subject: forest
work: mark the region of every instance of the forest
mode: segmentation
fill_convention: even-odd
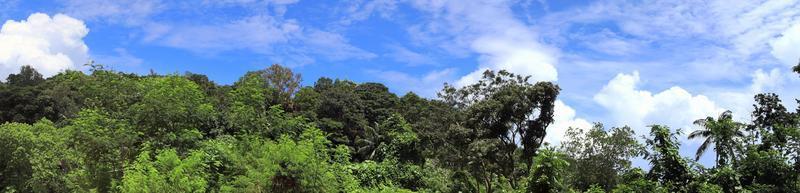
[[[679,153],[681,130],[653,123],[647,133],[636,133],[629,127],[608,128],[597,122],[592,128],[569,128],[561,144],[544,143],[548,127],[554,120],[554,103],[562,89],[553,82],[531,82],[529,76],[503,71],[486,71],[478,82],[462,87],[445,84],[436,98],[425,98],[412,93],[397,96],[381,83],[359,82],[321,77],[312,85],[301,85],[301,76],[280,65],[246,73],[230,86],[217,84],[204,75],[195,73],[138,75],[107,69],[102,65],[89,63],[86,71],[67,70],[46,79],[32,67],[24,66],[0,85],[0,192],[487,192],[800,192],[800,109],[788,109],[775,93],[753,95],[752,122],[736,122],[729,111],[694,121],[701,129],[687,134],[689,138],[704,140],[695,157],[682,157]],[[700,165],[696,160],[708,153],[714,154],[714,165]],[[645,159],[650,167],[635,167],[632,159]],[[800,73],[800,64],[792,70]]]

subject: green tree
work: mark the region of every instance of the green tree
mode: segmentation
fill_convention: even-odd
[[[125,174],[122,178],[118,191],[127,193],[132,192],[140,192],[144,193],[155,192],[206,192],[208,174],[205,173],[207,166],[203,161],[207,155],[203,152],[197,151],[192,152],[185,158],[181,158],[174,149],[161,150],[155,157],[155,161],[151,156],[149,151],[143,151],[139,155],[134,163],[125,170]]]
[[[67,149],[67,135],[63,135],[70,132],[55,127],[52,122],[44,119],[31,125],[22,123],[8,123],[0,125],[0,162],[0,191],[9,192],[69,192],[77,189],[78,184],[69,178],[73,174],[73,168],[79,164],[71,150]]]
[[[743,124],[738,123],[733,120],[731,111],[725,111],[716,119],[709,117],[694,121],[694,124],[702,127],[703,129],[694,131],[688,135],[688,139],[701,138],[705,138],[704,142],[699,147],[695,155],[695,160],[699,160],[709,147],[713,143],[716,154],[716,167],[720,167],[725,166],[731,162],[736,162],[736,152],[740,152],[740,147],[741,140],[744,136],[743,132],[739,129],[743,128]]]
[[[527,192],[540,193],[556,193],[563,192],[569,188],[565,181],[566,174],[569,164],[564,158],[563,160],[564,155],[552,150],[543,150],[535,157],[533,162],[534,164],[530,172],[530,176],[528,178]]]
[[[154,146],[162,147],[164,146],[178,148],[180,152],[185,149],[192,148],[203,135],[199,130],[200,126],[207,125],[214,121],[216,111],[197,84],[183,77],[170,75],[171,76],[148,78],[144,79],[139,85],[143,93],[141,99],[130,107],[130,117],[134,122],[138,130],[143,133]]]
[[[761,151],[756,148],[749,148],[746,155],[738,169],[738,171],[742,174],[741,178],[742,186],[754,192],[796,192],[798,189],[796,182],[798,176],[797,172],[792,171],[792,166],[787,158],[783,156],[778,150]]]
[[[665,193],[669,192],[669,190],[659,185],[658,182],[650,180],[646,178],[646,173],[639,168],[635,168],[626,172],[622,175],[623,183],[617,185],[611,192],[616,193],[628,193],[632,192],[643,193]]]
[[[78,151],[78,155],[82,161],[80,168],[83,170],[79,179],[83,179],[81,188],[85,190],[95,190],[101,192],[109,192],[112,188],[112,183],[116,180],[121,179],[124,173],[125,165],[137,155],[138,147],[137,147],[140,142],[140,136],[126,120],[121,120],[110,118],[108,114],[99,110],[91,109],[83,109],[71,122],[65,129],[72,131],[71,138],[68,145]]]
[[[17,86],[32,86],[40,84],[44,82],[45,80],[41,74],[37,72],[34,68],[28,65],[25,65],[20,68],[20,72],[17,74],[10,74],[6,79],[8,85]]]
[[[652,125],[650,134],[652,138],[646,139],[646,144],[651,150],[645,154],[645,159],[649,160],[652,167],[647,175],[650,180],[658,181],[668,188],[672,192],[677,192],[682,191],[682,188],[688,186],[692,179],[692,174],[690,169],[687,164],[686,160],[681,157],[678,150],[680,145],[678,142],[676,135],[680,135],[680,131],[672,133],[668,127],[659,125]]]
[[[278,64],[274,64],[267,68],[259,71],[248,72],[245,76],[255,75],[259,77],[263,80],[262,89],[268,92],[263,105],[269,106],[276,105],[280,105],[285,109],[293,110],[294,106],[291,99],[293,95],[297,92],[300,87],[300,84],[302,80],[301,75],[293,73],[291,69]]]
[[[360,97],[355,91],[357,84],[350,81],[340,80],[333,81],[327,78],[321,78],[315,83],[314,90],[322,96],[319,107],[316,111],[317,119],[317,123],[322,130],[330,133],[329,137],[334,144],[344,144],[351,148],[355,151],[357,146],[355,142],[363,137],[365,129],[370,124],[365,117],[365,107]]]
[[[533,84],[529,82],[530,76],[525,77],[502,70],[496,73],[492,71],[484,71],[483,78],[476,83],[457,89],[448,85],[439,93],[439,97],[458,110],[463,121],[456,128],[462,127],[469,132],[467,139],[470,156],[479,160],[471,160],[474,173],[482,177],[488,191],[491,192],[491,181],[495,172],[507,178],[515,188],[521,173],[516,165],[518,160],[524,160],[530,167],[530,161],[543,142],[547,126],[553,122],[553,110],[555,99],[560,90],[558,86],[549,82],[540,82]],[[522,145],[522,156],[517,156],[518,144]]]
[[[340,191],[349,192],[356,191],[358,187],[354,177],[339,162],[348,160],[347,155],[335,154],[327,148],[330,143],[319,129],[310,128],[305,131],[297,142],[286,136],[282,137],[276,141],[266,140],[256,137],[247,137],[233,147],[233,151],[238,153],[234,154],[232,160],[234,167],[241,168],[247,168],[242,173],[231,176],[231,180],[223,183],[220,192],[331,192]],[[343,159],[332,159],[339,157]]]
[[[58,114],[53,107],[53,102],[51,97],[45,95],[43,87],[44,80],[41,75],[36,70],[29,66],[22,66],[18,74],[10,74],[7,79],[7,83],[0,87],[0,116],[0,123],[11,122],[33,123],[43,118],[54,119],[58,118]]]
[[[643,153],[644,147],[636,140],[634,131],[630,127],[614,128],[607,131],[604,129],[603,125],[598,123],[592,128],[587,131],[577,128],[569,128],[566,133],[566,138],[561,145],[561,149],[567,156],[567,160],[571,162],[568,180],[574,189],[586,190],[594,186],[602,188],[604,190],[609,191],[614,188],[617,184],[623,182],[622,175],[626,172],[631,169],[631,159],[639,156]]]
[[[264,103],[267,93],[262,87],[265,81],[255,74],[249,74],[240,78],[234,85],[233,89],[227,93],[228,107],[225,116],[229,128],[234,130],[229,133],[245,134],[269,133],[269,128],[266,119],[266,114],[268,106]]]

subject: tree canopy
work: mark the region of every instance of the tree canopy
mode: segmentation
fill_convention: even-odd
[[[553,128],[555,102],[562,88],[552,82],[535,82],[531,77],[504,71],[486,71],[477,82],[461,87],[446,84],[436,98],[425,98],[412,93],[397,95],[381,83],[320,78],[312,85],[301,85],[301,75],[277,64],[262,70],[248,72],[231,85],[219,85],[201,74],[131,74],[106,69],[101,65],[91,63],[88,72],[65,71],[46,79],[29,65],[0,83],[0,192],[576,192],[800,192],[800,109],[788,109],[776,93],[755,94],[751,122],[737,122],[730,111],[695,121],[699,129],[684,136],[681,129],[652,123],[649,133],[636,134],[630,126],[607,127],[598,122],[591,128]],[[681,139],[701,139],[702,144],[692,159],[679,155]],[[562,129],[566,134],[559,144],[548,144],[543,140],[554,129]],[[695,163],[701,155],[714,153],[715,165],[705,166]],[[646,168],[633,164],[637,159],[646,161]],[[792,69],[800,74],[800,65]]]

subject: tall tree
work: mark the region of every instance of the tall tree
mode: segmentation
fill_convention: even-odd
[[[17,86],[32,86],[37,85],[44,82],[45,80],[41,74],[32,67],[28,65],[25,65],[20,68],[20,72],[17,74],[10,74],[6,79],[8,85]]]
[[[716,155],[716,166],[719,167],[735,162],[737,149],[740,147],[739,141],[745,136],[741,130],[744,125],[733,120],[731,111],[724,111],[716,120],[712,117],[708,117],[704,119],[699,119],[693,122],[695,124],[702,127],[703,129],[695,131],[689,134],[688,139],[701,138],[705,138],[704,142],[699,146],[695,156],[695,160],[699,160],[701,156],[705,153],[711,144],[713,144]]]
[[[584,190],[589,189],[592,185],[597,185],[601,188],[609,191],[619,183],[624,182],[622,175],[631,169],[631,159],[639,156],[644,152],[644,147],[636,140],[634,131],[630,127],[613,128],[607,131],[602,124],[596,123],[594,127],[586,131],[579,128],[569,128],[566,133],[566,139],[562,142],[561,149],[566,155],[566,159],[571,162],[568,180],[574,189]]]
[[[516,154],[519,143],[522,147],[522,153],[521,157],[529,166],[536,151],[542,144],[547,126],[553,122],[553,109],[555,100],[560,90],[558,86],[550,82],[541,82],[533,83],[529,82],[530,76],[521,76],[502,70],[496,73],[492,71],[484,71],[483,78],[476,83],[458,89],[447,84],[439,96],[462,113],[464,118],[462,126],[472,131],[471,145],[478,155],[493,165],[498,165],[500,173],[512,181],[512,186],[515,186],[518,173],[518,169],[515,165],[518,159]],[[486,168],[482,166],[478,168]]]
[[[795,126],[799,120],[796,121],[794,113],[788,111],[781,101],[778,95],[773,93],[765,93],[755,95],[756,104],[753,105],[755,109],[752,114],[753,118],[752,125],[747,129],[756,132],[756,137],[760,136],[761,142],[760,149],[763,150],[777,149],[781,151],[787,150],[787,144],[789,141],[791,136],[797,129],[791,126]]]
[[[256,71],[255,73],[262,77],[265,83],[264,88],[269,90],[267,98],[266,105],[270,106],[275,105],[282,105],[284,109],[290,110],[294,109],[291,99],[294,94],[299,90],[302,79],[300,74],[296,74],[289,68],[276,64],[274,64],[263,70]]]
[[[650,134],[652,138],[646,139],[646,144],[652,150],[645,154],[645,159],[649,160],[652,167],[648,174],[649,179],[660,182],[668,187],[672,192],[676,192],[680,191],[690,183],[692,179],[691,171],[685,160],[679,155],[678,150],[680,145],[676,136],[680,134],[680,131],[672,133],[668,127],[659,125],[652,125]]]

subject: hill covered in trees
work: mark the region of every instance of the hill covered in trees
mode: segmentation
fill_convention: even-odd
[[[651,125],[649,133],[636,133],[629,127],[607,128],[598,123],[592,128],[570,128],[561,144],[544,144],[547,128],[553,121],[553,108],[560,89],[552,82],[530,82],[527,77],[503,71],[485,73],[479,82],[461,88],[445,85],[437,99],[428,99],[409,93],[398,97],[382,84],[320,78],[311,86],[300,86],[300,75],[278,65],[245,74],[232,85],[218,85],[202,74],[138,75],[108,70],[94,64],[88,74],[78,71],[67,71],[45,79],[31,67],[24,67],[0,85],[0,172],[0,191],[5,192],[796,192],[800,191],[800,110],[786,109],[777,95],[768,93],[755,95],[751,123],[738,123],[729,112],[695,121],[703,129],[690,133],[688,137],[706,140],[697,151],[697,157],[709,151],[716,153],[715,166],[708,168],[678,154],[680,134],[665,126]],[[642,156],[651,165],[647,170],[632,166],[631,160]]]

